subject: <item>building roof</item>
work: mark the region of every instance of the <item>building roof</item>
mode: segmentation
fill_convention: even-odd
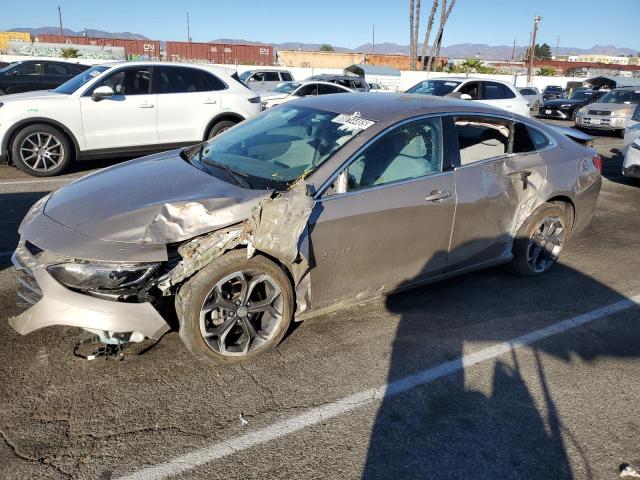
[[[386,66],[382,66],[366,64],[354,64],[344,69],[345,73],[349,72],[357,75],[362,77],[366,77],[367,75],[382,76],[399,76],[401,75],[400,71],[394,68]]]

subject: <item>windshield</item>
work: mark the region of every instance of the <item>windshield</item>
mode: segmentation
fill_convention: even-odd
[[[603,96],[599,101],[599,103],[605,103],[628,104],[640,104],[640,90],[613,90]]]
[[[290,83],[284,83],[277,86],[273,91],[273,92],[278,93],[290,93],[297,89],[301,84],[293,82],[288,82]]]
[[[590,98],[594,96],[595,92],[580,90],[576,90],[571,94],[569,98],[571,99],[578,100],[585,100]]]
[[[81,87],[100,74],[111,67],[101,65],[103,66],[95,66],[77,75],[53,90],[56,93],[71,95]]]
[[[12,62],[14,63],[9,63],[8,65],[0,69],[0,74],[4,73],[8,71],[17,65],[18,65],[19,62]]]
[[[558,86],[547,86],[545,89],[545,91],[550,92],[548,91],[555,92],[560,92],[562,91],[562,87]]]
[[[239,185],[260,189],[286,189],[290,184],[314,170],[343,147],[353,138],[373,123],[355,116],[297,106],[281,106],[245,122],[189,152],[191,161],[212,174],[222,172]]]
[[[246,71],[240,74],[239,75],[240,80],[244,82],[245,81],[247,80],[252,73],[252,71]]]
[[[452,92],[461,82],[441,80],[426,80],[410,88],[406,93],[411,93],[440,96],[444,96]]]

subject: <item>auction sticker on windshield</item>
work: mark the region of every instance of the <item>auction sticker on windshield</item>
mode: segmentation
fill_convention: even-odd
[[[376,122],[362,118],[359,112],[355,112],[352,114],[343,114],[339,115],[332,120],[332,122],[350,126],[351,127],[355,127],[359,129],[364,130],[375,124]]]

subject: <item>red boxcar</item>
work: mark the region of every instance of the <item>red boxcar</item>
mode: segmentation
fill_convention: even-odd
[[[166,46],[167,61],[205,62],[236,65],[240,64],[251,65],[271,65],[273,62],[273,46],[262,45],[223,44],[167,41]]]
[[[121,39],[117,38],[104,38],[77,36],[66,36],[47,34],[42,34],[37,36],[37,41],[45,43],[66,43],[78,45],[92,45],[103,46],[124,47],[126,56],[131,60],[159,60],[161,56],[160,49],[160,42],[153,40]]]

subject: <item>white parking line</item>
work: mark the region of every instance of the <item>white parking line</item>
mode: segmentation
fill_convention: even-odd
[[[284,420],[250,433],[201,448],[175,458],[169,461],[145,468],[120,478],[119,480],[141,480],[162,479],[185,472],[210,462],[285,436],[372,403],[383,398],[397,395],[419,386],[424,385],[468,367],[493,359],[512,350],[526,346],[556,334],[566,331],[629,308],[640,302],[640,294],[584,314],[567,319],[530,333],[422,371],[372,389],[362,391],[323,406],[311,409],[301,415]]]

